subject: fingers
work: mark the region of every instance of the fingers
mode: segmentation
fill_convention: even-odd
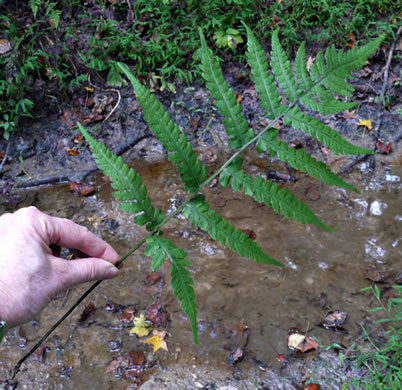
[[[86,228],[66,219],[51,217],[46,215],[46,229],[49,240],[49,244],[56,244],[63,247],[77,249],[89,256],[103,259],[112,263],[117,262],[119,258],[118,254],[111,246],[91,232]]]
[[[117,275],[118,269],[108,261],[96,258],[87,258],[70,261],[58,258],[54,258],[52,263],[53,263],[55,274],[54,283],[56,283],[55,290],[59,291],[81,283],[93,281],[97,280],[110,279]]]

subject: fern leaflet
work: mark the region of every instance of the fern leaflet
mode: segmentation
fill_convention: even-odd
[[[120,156],[117,156],[112,153],[101,143],[95,140],[85,129],[82,125],[78,123],[78,127],[89,144],[98,166],[103,172],[107,176],[112,180],[112,187],[117,190],[113,194],[116,199],[122,201],[119,205],[120,209],[128,213],[142,213],[134,217],[134,222],[139,225],[146,225],[146,229],[150,231],[164,220],[164,215],[160,209],[155,210],[152,205],[150,199],[147,195],[147,188],[142,184],[142,180],[140,175],[136,173],[134,169],[128,167]]]
[[[195,301],[195,295],[191,275],[187,268],[185,268],[192,264],[186,260],[187,253],[177,247],[170,241],[168,239],[157,236],[151,236],[147,238],[147,245],[146,252],[153,255],[153,263],[162,263],[166,255],[171,262],[171,286],[174,294],[177,298],[185,314],[188,316],[193,335],[194,341],[196,345],[198,344],[197,329],[197,307]]]
[[[236,101],[233,89],[229,88],[224,79],[223,74],[216,57],[212,53],[211,49],[207,45],[203,33],[200,32],[202,52],[202,60],[201,65],[202,75],[206,82],[207,87],[215,100],[215,103],[224,119],[223,120],[224,125],[229,138],[228,143],[231,148],[236,149],[246,144],[254,135],[253,130],[249,129],[248,123],[244,118],[241,112],[241,107]]]
[[[294,168],[300,171],[305,172],[329,185],[334,185],[343,188],[352,190],[359,193],[357,189],[344,181],[327,168],[325,164],[316,160],[311,156],[305,153],[303,149],[289,148],[285,142],[277,138],[278,130],[274,129],[270,129],[269,131],[262,135],[257,144],[257,152],[266,152],[268,148],[272,157],[277,157],[282,161],[287,162]]]
[[[307,133],[316,138],[336,154],[375,154],[374,151],[355,146],[347,141],[335,130],[328,126],[324,125],[321,121],[306,114],[300,111],[297,107],[294,107],[286,113],[283,119],[284,124]]]
[[[272,207],[277,214],[282,214],[287,218],[292,218],[299,222],[306,224],[314,224],[323,229],[329,231],[335,231],[323,223],[312,211],[306,204],[296,199],[294,195],[285,188],[281,189],[279,185],[268,181],[264,181],[260,176],[254,179],[247,175],[240,169],[243,159],[239,157],[223,171],[220,176],[220,183],[224,186],[228,186],[230,180],[233,190],[240,192],[243,190],[246,195],[251,196],[258,202],[264,202],[267,207]]]
[[[226,246],[231,250],[245,257],[251,258],[257,262],[279,266],[284,265],[266,255],[259,246],[244,233],[240,230],[234,227],[220,216],[216,214],[214,210],[210,209],[208,204],[205,200],[205,196],[198,195],[187,204],[183,210],[183,215],[189,219],[193,225],[201,228],[201,230],[208,232],[212,239],[217,240],[224,246]]]
[[[130,81],[135,91],[139,103],[142,108],[146,122],[148,123],[150,130],[154,132],[157,138],[162,144],[165,150],[172,153],[167,157],[176,165],[187,192],[195,192],[199,191],[200,186],[205,180],[207,176],[206,169],[198,159],[185,135],[180,133],[179,129],[154,94],[150,93],[132,74],[125,65],[121,63],[117,63],[118,68],[125,74]]]
[[[263,50],[254,36],[251,30],[245,25],[247,31],[248,39],[247,44],[248,48],[247,55],[248,62],[251,68],[251,76],[252,80],[255,84],[255,88],[261,100],[261,108],[267,112],[267,117],[272,120],[280,116],[285,111],[286,107],[285,105],[281,105],[281,97],[277,90],[273,76],[269,73],[267,61]]]

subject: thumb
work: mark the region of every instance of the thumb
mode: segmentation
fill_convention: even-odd
[[[97,258],[85,258],[74,260],[66,260],[58,258],[61,262],[61,274],[58,278],[60,284],[57,289],[60,290],[65,289],[78,284],[97,280],[110,279],[116,276],[118,272],[118,270],[111,262]]]

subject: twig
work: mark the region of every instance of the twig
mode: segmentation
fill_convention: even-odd
[[[7,160],[10,148],[11,141],[10,143],[8,140],[7,144],[7,148],[2,161],[1,160],[0,169],[0,174],[6,161]]]
[[[377,112],[377,118],[376,123],[374,128],[375,142],[380,138],[380,131],[383,114],[384,109],[383,104],[383,100],[388,86],[389,70],[393,54],[394,48],[395,50],[396,43],[402,30],[402,25],[397,31],[395,39],[392,43],[389,52],[386,64],[385,66],[383,83],[381,91],[379,98]]]

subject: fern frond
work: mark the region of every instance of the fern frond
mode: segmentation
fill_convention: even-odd
[[[78,127],[90,146],[99,168],[107,176],[112,180],[112,187],[118,191],[112,192],[116,199],[122,201],[119,205],[120,209],[128,213],[142,213],[134,217],[134,222],[139,225],[146,225],[146,229],[150,231],[164,220],[164,215],[160,209],[155,210],[151,203],[150,199],[147,195],[147,188],[142,184],[142,180],[140,175],[136,173],[134,169],[128,167],[120,156],[116,156],[107,149],[106,146],[94,139],[86,130],[82,125],[78,123]]]
[[[272,157],[276,156],[282,161],[287,162],[294,168],[300,171],[305,172],[329,185],[334,185],[343,188],[352,190],[359,193],[357,189],[351,185],[345,182],[331,171],[324,163],[318,161],[311,156],[305,153],[303,149],[289,148],[286,142],[276,138],[279,132],[277,129],[271,129],[263,135],[258,141],[256,147],[258,152],[266,152],[268,150]]]
[[[156,262],[163,262],[166,255],[171,262],[171,286],[174,294],[177,298],[184,313],[188,316],[193,335],[194,341],[196,345],[198,344],[197,329],[197,308],[195,300],[195,294],[193,286],[193,281],[190,273],[187,267],[192,264],[186,260],[187,253],[178,248],[170,241],[168,239],[157,236],[151,236],[147,238],[148,247],[147,245],[148,253],[152,253],[153,259],[153,265],[155,259],[163,259],[155,261]]]
[[[37,13],[39,9],[42,4],[42,0],[29,0],[29,2],[28,3],[33,13],[34,18],[36,19]]]
[[[208,232],[212,239],[217,240],[223,245],[242,256],[250,258],[254,260],[258,263],[262,263],[280,266],[284,265],[266,255],[259,246],[244,233],[240,230],[234,227],[222,217],[216,214],[214,210],[210,209],[208,204],[205,200],[205,196],[198,195],[188,203],[183,210],[183,215],[189,219],[193,225],[201,228],[201,230]]]
[[[296,199],[294,195],[285,188],[281,189],[279,185],[269,181],[265,181],[260,177],[253,178],[247,175],[240,169],[242,164],[243,158],[238,158],[223,171],[220,176],[220,182],[224,187],[228,186],[230,182],[233,189],[238,192],[243,192],[247,195],[252,197],[258,202],[264,202],[267,207],[272,207],[277,214],[282,214],[288,219],[292,218],[299,222],[306,224],[313,224],[327,231],[335,231],[323,223],[306,204]]]
[[[247,55],[248,63],[251,68],[251,79],[255,84],[255,88],[260,98],[261,108],[267,112],[267,117],[272,120],[280,116],[285,111],[286,107],[285,105],[281,105],[281,97],[277,90],[273,77],[269,72],[267,60],[263,50],[250,29],[247,25],[245,25],[248,37],[247,45],[248,49],[246,55]]]
[[[294,107],[286,113],[283,119],[285,125],[291,126],[295,129],[301,130],[316,138],[336,154],[375,154],[374,151],[355,146],[342,137],[338,132],[330,127],[325,125],[319,120],[308,115],[301,111],[296,107]]]
[[[307,71],[306,62],[305,44],[303,41],[297,52],[294,67],[295,74],[300,88],[305,91],[312,90],[312,92],[307,92],[299,101],[306,107],[322,114],[326,115],[348,110],[356,106],[359,103],[353,102],[343,102],[338,100],[327,90],[319,84],[314,84]]]
[[[202,54],[201,66],[202,75],[206,82],[206,85],[214,99],[215,104],[223,117],[223,122],[229,138],[228,143],[231,148],[236,149],[244,145],[253,138],[254,134],[248,125],[241,112],[241,107],[236,101],[233,89],[228,87],[224,79],[223,74],[217,59],[212,53],[211,49],[207,45],[202,31],[200,31]]]
[[[181,133],[179,129],[165,110],[157,98],[135,78],[125,65],[121,63],[117,63],[118,68],[125,74],[130,81],[135,91],[139,103],[143,111],[144,117],[149,126],[150,130],[154,132],[157,138],[162,144],[165,150],[170,152],[168,159],[176,164],[178,170],[187,192],[195,192],[199,191],[201,185],[205,180],[207,176],[207,171],[195,154],[190,143],[187,141],[187,137]]]

